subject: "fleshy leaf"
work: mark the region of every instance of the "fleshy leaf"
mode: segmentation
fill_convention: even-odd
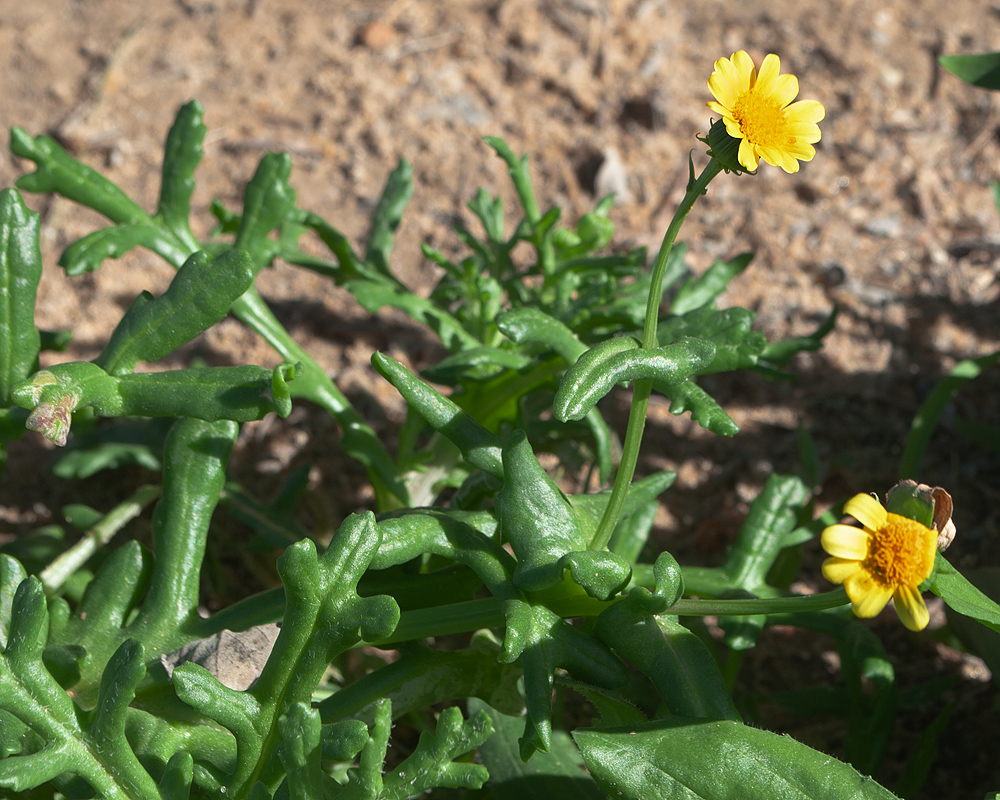
[[[17,190],[9,188],[0,192],[0,404],[9,405],[13,387],[36,369],[40,347],[40,335],[34,323],[35,301],[42,268],[39,240],[39,215],[27,208]]]
[[[716,349],[710,340],[683,338],[667,346],[656,348],[639,348],[633,340],[621,337],[603,343],[584,354],[566,373],[555,398],[553,412],[557,419],[564,421],[580,419],[619,382],[645,379],[669,383],[682,381],[699,372],[712,362]]]
[[[253,265],[247,253],[240,250],[229,250],[214,260],[204,253],[198,253],[190,257],[178,271],[166,292],[156,299],[145,293],[130,307],[114,331],[107,345],[95,362],[110,374],[119,375],[131,372],[139,361],[154,362],[164,357],[225,317],[234,301],[252,285],[254,274]]]

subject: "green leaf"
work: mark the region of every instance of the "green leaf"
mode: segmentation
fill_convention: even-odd
[[[164,294],[155,299],[147,293],[140,295],[122,318],[105,348],[94,362],[111,374],[121,375],[132,371],[139,361],[154,362],[164,357],[225,317],[234,301],[252,285],[254,274],[253,264],[246,252],[231,249],[214,260],[204,253],[197,253],[189,258],[179,270]]]
[[[681,315],[704,306],[711,302],[726,289],[730,280],[744,270],[754,257],[754,253],[743,253],[727,261],[715,261],[704,274],[697,278],[690,278],[678,290],[669,308],[671,314]]]
[[[105,260],[119,258],[136,247],[142,246],[160,254],[163,249],[164,234],[160,226],[148,218],[97,229],[72,243],[61,255],[58,262],[71,277],[98,270]]]
[[[241,422],[260,419],[272,410],[286,417],[292,408],[286,381],[295,376],[295,366],[283,363],[272,371],[251,365],[180,370],[155,373],[140,373],[111,376],[91,362],[66,362],[40,372],[17,387],[14,393],[15,402],[33,411],[24,424],[30,429],[38,431],[60,446],[66,443],[73,411],[90,406],[98,416],[191,417],[207,421],[230,420]]]
[[[442,360],[423,371],[424,377],[436,383],[454,385],[460,381],[487,380],[506,370],[521,371],[533,365],[533,359],[514,350],[496,347],[480,346],[463,350]]]
[[[564,421],[581,419],[619,382],[646,379],[669,383],[681,381],[698,372],[712,362],[716,349],[712,343],[702,339],[684,338],[664,347],[654,348],[641,348],[631,339],[622,337],[606,341],[586,353],[566,372],[554,401],[553,412],[557,419]]]
[[[752,368],[756,364],[759,356],[766,344],[764,334],[750,330],[755,317],[754,312],[738,307],[720,310],[709,307],[702,307],[678,316],[668,316],[660,320],[657,332],[657,340],[662,345],[668,345],[684,337],[692,337],[709,341],[715,346],[715,355],[711,362],[699,370],[698,375]]]
[[[760,495],[755,499],[723,566],[723,572],[728,576],[732,590],[740,590],[754,595],[768,588],[766,579],[785,543],[786,536],[796,527],[798,511],[808,495],[808,491],[799,476],[773,474],[768,479]],[[727,646],[735,650],[744,650],[754,647],[764,623],[763,617],[725,616],[720,618],[719,624],[726,633],[724,640]]]
[[[740,430],[732,419],[707,392],[691,379],[681,381],[669,384],[654,381],[654,389],[665,396],[670,400],[670,414],[679,415],[690,410],[692,420],[698,422],[700,426],[716,434],[731,437]]]
[[[450,350],[480,346],[481,342],[469,333],[453,315],[446,310],[438,307],[430,300],[412,292],[397,282],[362,280],[348,280],[344,285],[367,311],[374,313],[384,306],[396,308],[402,311],[416,321],[428,326],[437,334],[444,346]]]
[[[113,413],[140,416],[187,416],[208,421],[229,420],[243,422],[260,419],[272,410],[286,418],[292,409],[286,380],[295,376],[295,366],[284,364],[270,370],[252,365],[178,370],[158,373],[140,373],[121,376],[118,380],[118,392],[121,399],[121,410]]]
[[[248,251],[254,275],[270,261],[268,233],[280,226],[295,209],[295,193],[287,181],[291,171],[291,159],[287,153],[268,153],[261,160],[254,175],[245,189],[243,211],[233,248]]]
[[[136,466],[153,471],[161,470],[161,457],[164,439],[174,420],[167,418],[149,420],[122,419],[98,427],[93,430],[76,436],[52,468],[53,474],[64,479],[74,479],[87,478],[102,470]]]
[[[634,587],[624,600],[611,606],[598,617],[596,632],[599,637],[648,676],[672,713],[686,716],[735,720],[739,717],[714,657],[699,638],[671,617],[662,615],[662,608],[669,607],[666,588],[652,595],[643,587]]]
[[[469,700],[469,712],[487,713],[496,733],[479,748],[479,756],[489,772],[489,789],[494,800],[550,800],[568,798],[579,800],[602,800],[605,796],[592,779],[583,770],[583,759],[567,733],[554,730],[550,752],[537,752],[527,763],[520,758],[518,738],[524,726],[521,718],[500,713],[481,701]]]
[[[396,230],[401,221],[402,215],[413,193],[412,169],[406,159],[400,159],[399,164],[390,174],[374,212],[365,255],[365,261],[373,266],[382,274],[388,276],[393,274],[389,263]]]
[[[403,650],[397,660],[372,672],[320,702],[318,708],[324,720],[333,720],[356,716],[370,723],[374,718],[374,709],[381,698],[389,698],[396,718],[442,703],[476,697],[506,713],[518,716],[523,712],[524,702],[516,686],[522,675],[519,665],[498,663],[500,647],[489,631],[479,631],[473,637],[469,648],[451,651],[439,651],[421,643],[413,643]],[[518,736],[523,730],[523,722],[518,722]]]
[[[440,432],[457,446],[469,463],[497,478],[503,478],[503,466],[501,456],[501,440],[494,434],[482,427],[479,423],[452,401],[415,376],[395,360],[384,354],[375,351],[371,360],[375,369],[400,392],[410,407],[419,413],[431,427]]]
[[[1000,52],[968,55],[947,55],[939,56],[938,61],[946,69],[967,83],[979,87],[994,90],[1000,90]]]
[[[180,108],[170,129],[165,144],[160,193],[157,211],[157,215],[179,240],[189,243],[196,249],[197,245],[189,227],[190,203],[195,185],[193,174],[203,155],[202,143],[207,129],[203,122],[202,108],[198,100],[192,100]]]
[[[787,363],[795,353],[806,351],[814,351],[822,347],[824,337],[832,330],[839,312],[839,305],[835,304],[829,316],[813,333],[807,336],[789,338],[768,344],[760,354],[760,360],[781,366]]]
[[[720,800],[737,797],[746,800],[829,800],[833,798],[854,798],[858,800],[891,800],[896,796],[849,766],[792,739],[732,721],[708,721],[680,718],[611,730],[578,729],[572,734],[594,779],[608,795],[634,800]]]
[[[194,770],[194,764],[192,755],[184,751],[174,752],[170,759],[158,785],[161,800],[188,800],[190,793]]]
[[[21,128],[15,127],[11,129],[10,148],[15,155],[35,161],[37,170],[18,179],[15,185],[22,190],[33,192],[55,192],[84,206],[94,209],[116,223],[148,220],[148,215],[113,183],[96,171],[69,156],[61,146],[51,137],[42,135],[32,138]]]
[[[939,551],[936,556],[935,569],[930,579],[929,590],[941,597],[950,609],[978,621],[983,625],[1000,633],[1000,606],[978,589],[946,560]]]
[[[588,349],[578,338],[574,332],[561,321],[533,307],[527,307],[501,313],[496,319],[496,325],[503,334],[518,344],[530,343],[547,345],[564,358],[568,364],[574,364]]]
[[[18,191],[8,188],[0,192],[0,404],[9,406],[14,385],[23,380],[36,369],[41,342],[39,333],[34,323],[35,303],[42,265],[39,243],[39,215],[26,207]]]
[[[488,713],[484,711],[475,712],[468,720],[463,720],[461,711],[453,706],[442,710],[438,716],[435,733],[422,732],[415,751],[394,770],[383,776],[383,792],[380,796],[388,800],[404,800],[437,787],[475,789],[480,789],[489,777],[486,767],[458,759],[484,743],[494,732]]]
[[[321,755],[321,726],[319,712],[305,703],[297,701],[278,719],[278,730],[281,740],[278,753],[287,775],[287,783],[290,796],[299,800],[321,800],[323,796],[323,775]]]
[[[281,631],[261,675],[251,689],[244,693],[229,690],[202,670],[189,664],[175,669],[174,682],[182,699],[232,730],[240,747],[240,762],[235,773],[227,779],[230,794],[237,795],[261,778],[270,788],[276,788],[277,778],[265,770],[275,742],[263,735],[294,702],[308,703],[333,658],[362,640],[375,641],[389,636],[399,621],[399,607],[387,596],[359,597],[355,586],[378,550],[382,534],[372,514],[354,514],[342,523],[323,556],[318,558],[314,544],[308,539],[288,548],[277,564],[287,598]]]
[[[504,487],[496,497],[496,508],[502,536],[510,545],[518,560],[513,582],[523,591],[536,591],[555,585],[562,577],[561,558],[568,553],[586,550],[589,542],[581,527],[580,521],[566,497],[537,461],[523,432],[517,430],[503,446]]]

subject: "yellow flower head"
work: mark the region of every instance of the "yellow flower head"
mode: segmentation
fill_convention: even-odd
[[[832,583],[844,585],[856,616],[865,618],[877,616],[892,597],[900,620],[909,630],[920,631],[928,624],[929,614],[918,587],[932,573],[937,547],[937,532],[909,518],[888,512],[870,495],[858,494],[845,504],[844,511],[862,523],[864,529],[842,524],[831,525],[821,533],[822,548],[832,556],[822,564],[823,576]]]
[[[708,106],[722,117],[729,136],[740,140],[738,160],[747,170],[756,170],[761,159],[790,173],[798,172],[800,161],[810,161],[815,155],[813,144],[820,140],[821,133],[817,123],[825,117],[823,104],[813,100],[792,101],[798,93],[798,81],[794,75],[779,75],[780,64],[778,55],[770,54],[763,59],[759,75],[750,56],[744,51],[738,51],[730,59],[722,58],[716,61],[708,85],[717,102],[709,102]]]

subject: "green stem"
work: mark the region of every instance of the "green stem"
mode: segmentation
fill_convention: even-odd
[[[389,637],[365,644],[382,645],[501,626],[504,621],[501,605],[494,597],[403,612],[396,630]],[[716,600],[683,599],[664,611],[663,615],[678,616],[745,616],[812,612],[841,607],[850,602],[842,586],[831,591],[816,595],[758,599]],[[604,602],[585,596],[579,596],[551,606],[551,610],[566,618],[597,615],[620,599]]]
[[[596,532],[590,544],[590,549],[600,550],[606,547],[617,523],[635,471],[652,387],[652,381],[642,380],[634,383],[630,414],[623,451],[610,500]],[[672,248],[684,220],[698,198],[705,192],[710,181],[723,170],[722,164],[713,158],[698,177],[692,181],[667,230],[653,265],[641,346],[645,348],[657,347],[656,331],[663,290],[663,277]]]

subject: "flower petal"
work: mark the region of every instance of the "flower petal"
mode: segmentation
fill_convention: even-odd
[[[924,600],[917,588],[909,586],[901,586],[896,591],[893,596],[896,613],[905,627],[912,631],[919,631],[924,629],[929,621],[929,613]]]
[[[746,138],[742,138],[740,142],[738,154],[738,160],[747,170],[752,171],[758,168],[759,162],[759,158],[754,148]]]
[[[811,145],[803,142],[797,142],[793,144],[789,144],[786,148],[786,152],[794,158],[800,161],[811,161],[815,156],[816,151]]]
[[[847,559],[862,560],[867,556],[869,534],[861,528],[840,524],[835,524],[824,529],[821,535],[821,544],[824,550],[832,556]]]
[[[885,526],[887,519],[887,513],[878,500],[868,494],[857,494],[844,504],[844,513],[854,517],[868,529],[875,531]]]
[[[744,139],[744,134],[738,122],[730,116],[725,116],[723,117],[727,132],[732,137],[738,139]]]
[[[852,609],[855,615],[862,618],[871,618],[876,616],[884,609],[892,595],[891,588],[877,584],[865,570],[861,568],[844,582],[845,589],[852,602]]]
[[[740,93],[746,90],[747,82],[733,63],[729,59],[721,58],[714,63],[714,71],[709,80],[709,88],[722,104],[731,107]]]
[[[824,119],[825,115],[825,108],[820,102],[813,100],[800,100],[788,106],[785,110],[786,118],[792,121],[799,122],[808,122],[817,123]]]
[[[761,65],[755,85],[759,91],[769,93],[773,92],[775,82],[778,80],[780,71],[780,60],[778,56],[774,54],[768,54],[764,59]]]
[[[737,72],[740,78],[739,85],[740,91],[746,91],[755,85],[757,78],[756,69],[752,59],[746,51],[741,50],[732,55],[731,63]]]
[[[856,560],[837,558],[827,558],[822,565],[822,573],[825,579],[833,584],[842,584],[847,580],[856,572],[861,569],[860,562]]]
[[[771,91],[774,100],[783,108],[793,101],[799,91],[798,80],[794,75],[789,74],[777,76]]]

